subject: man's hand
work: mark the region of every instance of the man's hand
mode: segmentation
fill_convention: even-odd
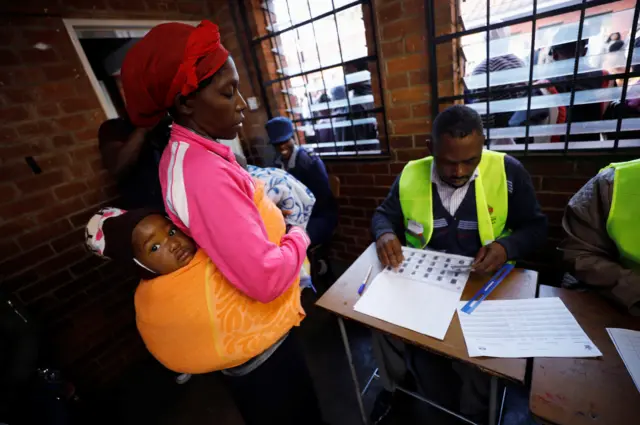
[[[472,271],[485,274],[493,273],[501,267],[507,260],[507,255],[506,251],[502,245],[496,242],[490,244],[482,247],[477,254],[472,265]]]
[[[398,267],[404,260],[401,244],[397,236],[393,233],[385,233],[378,238],[376,242],[376,246],[378,257],[381,263],[386,266],[390,266],[394,268]]]

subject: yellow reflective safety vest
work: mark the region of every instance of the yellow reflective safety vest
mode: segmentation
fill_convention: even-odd
[[[426,247],[432,235],[433,230],[432,193],[432,174],[433,156],[410,162],[404,168],[400,178],[399,187],[399,196],[404,218],[405,234],[408,245],[420,249]],[[504,163],[504,153],[484,150],[479,166],[479,176],[474,180],[478,226],[480,240],[483,245],[491,243],[498,237],[507,233],[505,227],[508,214],[508,192],[507,181]]]
[[[609,167],[614,169],[614,177],[612,202],[606,225],[607,232],[618,248],[622,263],[635,270],[640,270],[640,159],[630,161],[610,164]]]

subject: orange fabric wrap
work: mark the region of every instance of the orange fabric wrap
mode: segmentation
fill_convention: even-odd
[[[148,281],[142,281],[136,291],[135,298],[136,320],[138,329],[148,349],[156,359],[169,369],[181,373],[206,373],[240,365],[264,351],[276,342],[294,326],[298,326],[305,315],[300,302],[300,289],[298,280],[280,297],[268,304],[263,304],[248,297],[231,285],[201,249],[189,265],[173,273]],[[285,224],[280,210],[265,196],[263,182],[256,182],[257,186],[254,201],[264,222],[270,241],[277,244],[285,233]]]

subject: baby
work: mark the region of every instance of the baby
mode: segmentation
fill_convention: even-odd
[[[91,218],[86,228],[86,244],[95,254],[127,264],[135,263],[142,278],[135,295],[136,322],[139,331],[149,351],[169,369],[182,373],[203,373],[235,367],[258,355],[277,342],[302,320],[304,314],[300,302],[300,285],[292,284],[276,299],[268,303],[262,303],[250,298],[236,288],[224,277],[202,249],[198,249],[194,242],[161,213],[150,209],[142,209],[127,211],[115,208],[105,208]],[[280,224],[275,226],[272,242],[277,243],[285,232],[281,216],[275,211],[272,216],[280,216]]]

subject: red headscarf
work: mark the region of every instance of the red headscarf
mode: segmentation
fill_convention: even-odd
[[[196,27],[180,23],[167,23],[156,26],[128,51],[120,73],[129,116],[134,125],[142,127],[150,127],[156,125],[166,114],[177,94],[187,95],[195,90],[200,82],[213,75],[227,60],[229,53],[221,44],[218,26],[205,19]]]

